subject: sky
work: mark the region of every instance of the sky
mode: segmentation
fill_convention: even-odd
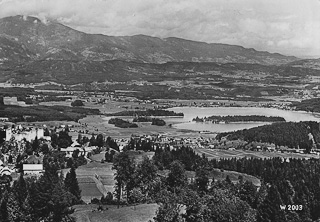
[[[210,43],[222,43],[238,45],[262,51],[276,52],[287,55],[292,55],[305,58],[320,58],[320,0],[0,0],[0,18],[17,15],[28,15],[35,16],[44,21],[51,20],[56,20],[66,25],[83,32],[116,36],[127,36],[142,34],[163,38],[170,37],[175,37]]]

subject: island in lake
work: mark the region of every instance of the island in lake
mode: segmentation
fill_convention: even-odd
[[[199,122],[210,122],[219,124],[220,123],[242,122],[285,122],[285,119],[282,117],[278,117],[270,116],[270,117],[258,115],[251,115],[241,116],[237,115],[233,116],[227,115],[229,116],[216,116],[215,115],[211,116],[202,118],[197,117],[192,119],[192,121]]]

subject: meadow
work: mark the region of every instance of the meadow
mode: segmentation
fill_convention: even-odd
[[[104,210],[102,211],[96,211],[98,206],[94,204],[88,205],[76,205],[72,207],[76,210],[71,216],[75,217],[77,222],[88,222],[92,221],[97,222],[136,222],[147,221],[152,220],[155,215],[158,208],[158,204],[142,204],[134,206],[121,206],[119,209],[115,206],[107,206],[103,206]],[[106,207],[109,209],[106,211]]]
[[[268,158],[278,157],[285,158],[299,158],[304,159],[315,158],[319,158],[319,156],[317,155],[310,154],[290,153],[271,152],[265,151],[259,151],[239,150],[231,150],[213,149],[195,148],[194,151],[200,155],[205,154],[205,156],[209,159],[219,159],[226,158],[224,159],[237,158],[263,158],[261,159]]]

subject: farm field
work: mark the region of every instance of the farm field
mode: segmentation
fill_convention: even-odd
[[[92,162],[85,165],[81,166],[76,169],[76,173],[80,189],[82,190],[81,195],[83,200],[88,203],[92,200],[90,199],[96,198],[100,199],[102,196],[107,194],[107,192],[113,192],[115,183],[114,178],[114,172],[112,169],[112,163],[104,163]],[[63,169],[64,177],[68,171],[69,173],[69,169]]]
[[[83,178],[78,178],[79,188],[80,186],[81,192],[81,199],[86,203],[90,203],[93,198],[97,198],[100,199],[102,195],[95,182],[91,177],[87,177]],[[84,179],[86,180],[83,180]]]
[[[115,206],[103,206],[104,208],[108,207],[108,210],[100,211],[95,211],[98,206],[94,204],[87,205],[77,205],[73,206],[75,212],[71,215],[76,218],[76,222],[121,222],[139,222],[153,220],[153,218],[156,214],[156,210],[158,209],[158,204],[143,204],[135,206],[128,206],[120,207],[119,209]]]
[[[205,154],[205,156],[209,159],[214,159],[227,158],[225,159],[234,158],[264,158],[271,158],[275,157],[290,158],[302,158],[300,159],[309,158],[319,158],[319,156],[318,155],[310,154],[288,153],[271,152],[259,151],[255,151],[235,150],[231,150],[211,149],[195,148],[194,151],[200,155]]]

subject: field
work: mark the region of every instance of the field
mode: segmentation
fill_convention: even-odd
[[[129,150],[131,151],[128,151],[129,156],[130,156],[132,159],[133,157],[136,162],[137,163],[141,163],[144,157],[148,157],[150,159],[154,156],[155,152],[151,152],[137,151]]]
[[[205,154],[205,155],[208,159],[235,158],[271,158],[275,157],[290,158],[299,158],[303,159],[314,158],[319,158],[319,156],[317,155],[309,154],[289,153],[270,152],[260,151],[262,152],[256,151],[236,150],[229,150],[213,149],[209,149],[195,148],[194,151],[200,155]]]
[[[80,189],[82,190],[81,197],[82,195],[82,200],[88,203],[94,198],[100,199],[103,195],[105,195],[109,192],[114,192],[114,184],[115,182],[113,176],[115,172],[111,169],[113,164],[107,163],[103,163],[91,162],[76,169],[77,178],[79,183]],[[65,168],[63,171],[64,175],[70,170]]]
[[[130,206],[120,207],[119,209],[114,206],[103,206],[104,208],[108,207],[108,209],[100,212],[96,210],[98,206],[93,204],[87,205],[79,205],[73,206],[75,212],[71,215],[76,218],[76,222],[134,222],[146,222],[153,219],[155,215],[158,208],[158,204],[143,204],[135,206]]]
[[[211,176],[216,180],[214,181],[220,180],[224,180],[228,175],[232,182],[237,183],[239,182],[239,176],[242,176],[244,181],[248,181],[252,182],[255,186],[260,187],[261,185],[261,181],[257,178],[253,176],[242,173],[237,172],[235,171],[231,171],[216,169],[215,169],[211,172]]]

